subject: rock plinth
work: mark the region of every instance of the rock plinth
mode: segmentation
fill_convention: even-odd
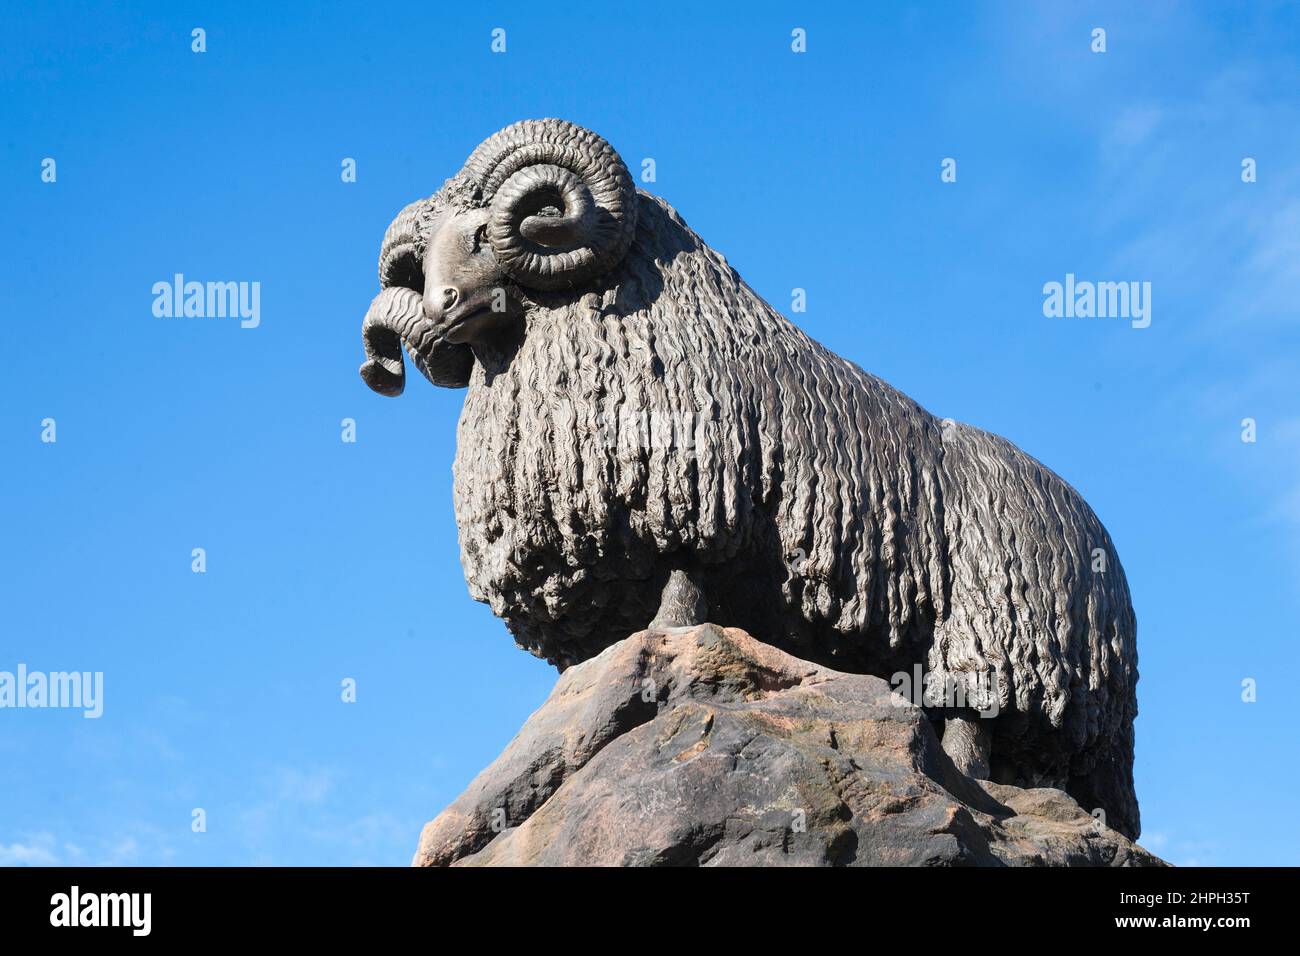
[[[563,673],[549,697],[497,759],[479,774],[462,795],[423,829],[414,865],[1046,865],[1133,866],[1162,865],[1162,861],[1095,819],[1063,791],[1004,786],[963,776],[944,752],[927,717],[875,676],[842,673],[800,660],[737,630],[709,625],[637,633]]]

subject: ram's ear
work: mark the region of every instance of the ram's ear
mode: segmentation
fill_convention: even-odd
[[[422,230],[430,218],[430,200],[422,199],[408,205],[401,210],[386,230],[381,246],[379,261],[379,280],[382,288],[399,287],[422,293],[425,285],[420,255],[423,245]]]

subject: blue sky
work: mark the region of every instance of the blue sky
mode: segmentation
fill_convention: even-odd
[[[1113,534],[1135,598],[1141,671],[1136,773],[1147,847],[1179,864],[1300,864],[1294,731],[1300,579],[1300,100],[1300,7],[1278,3],[1006,4],[757,4],[702,11],[700,3],[422,6],[324,5],[297,16],[263,5],[140,4],[133,10],[56,2],[0,12],[0,219],[5,225],[0,393],[0,669],[103,671],[104,716],[89,721],[73,710],[0,710],[0,863],[406,864],[420,828],[494,756],[549,691],[555,672],[514,647],[501,624],[467,596],[457,553],[449,480],[461,394],[414,382],[397,402],[372,394],[359,379],[361,317],[376,289],[375,258],[384,228],[401,205],[437,189],[484,137],[518,118],[558,115],[601,132],[633,167],[655,158],[653,186],[770,301],[788,314],[793,287],[808,290],[802,328],[934,411],[1005,435],[1078,487]],[[244,330],[235,319],[155,318],[151,287],[173,277],[261,283],[261,325]],[[1043,285],[1065,278],[1152,283],[1152,323],[1043,316]],[[957,159],[957,182],[939,181],[944,157]],[[790,51],[793,28],[807,29],[807,53]],[[1090,52],[1092,28],[1106,29],[1107,52]],[[489,51],[494,27],[506,29],[507,53]],[[206,29],[207,53],[191,52],[192,28]],[[1242,183],[1242,158],[1256,159],[1258,182]],[[357,182],[340,181],[343,158],[356,159]],[[190,571],[195,547],[207,550],[206,574]],[[206,810],[207,832],[191,833],[192,809]],[[57,443],[41,442],[43,419],[56,419]],[[357,702],[339,700],[344,678],[356,680]],[[345,417],[358,423],[354,445],[339,438]],[[1256,419],[1257,442],[1242,442],[1242,419]],[[43,158],[56,160],[57,181],[41,182]],[[1257,681],[1257,701],[1242,702],[1242,680]]]

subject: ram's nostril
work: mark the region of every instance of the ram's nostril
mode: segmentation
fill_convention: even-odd
[[[449,310],[454,307],[459,298],[457,290],[453,288],[445,288],[443,291],[443,300],[442,307],[444,311]]]

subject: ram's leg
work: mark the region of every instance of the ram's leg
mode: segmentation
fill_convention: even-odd
[[[679,570],[673,570],[663,591],[659,608],[649,627],[658,629],[662,628],[692,626],[706,623],[708,606],[702,591],[687,574]]]
[[[986,722],[972,711],[961,715],[948,716],[945,720],[942,747],[960,771],[975,779],[989,779],[991,747],[991,732]]]

